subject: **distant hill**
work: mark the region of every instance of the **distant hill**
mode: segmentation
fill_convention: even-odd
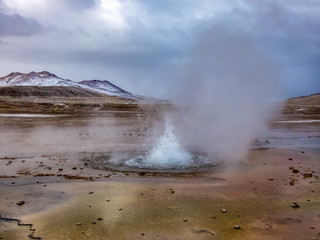
[[[293,117],[305,118],[320,119],[320,93],[316,94],[314,94],[307,96],[297,97],[288,99],[286,102],[283,113],[288,116],[289,115]]]
[[[287,100],[287,103],[294,104],[305,105],[309,105],[320,104],[320,93],[316,93],[318,94],[307,95],[309,96],[303,96],[291,98]]]
[[[98,80],[88,80],[80,82],[75,82],[68,79],[64,79],[59,77],[52,73],[45,71],[40,72],[32,72],[24,74],[25,73],[14,72],[4,77],[0,77],[0,86],[38,86],[53,87],[51,86],[58,87],[71,87],[83,89],[105,94],[110,96],[114,96],[128,98],[135,98],[135,96],[128,92],[105,80],[104,81]],[[48,89],[45,91],[48,93]]]
[[[7,87],[0,87],[0,96],[15,97],[71,97],[100,97],[104,96],[104,94],[96,92],[82,88],[75,87],[53,86],[11,86]]]

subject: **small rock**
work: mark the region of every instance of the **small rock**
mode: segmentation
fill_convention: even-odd
[[[18,201],[16,204],[19,206],[21,206],[25,204],[25,201]]]
[[[291,204],[292,208],[296,208],[294,209],[299,208],[300,208],[300,205],[295,202],[293,204],[292,202],[292,206]]]
[[[77,222],[76,225],[82,225],[82,223],[81,222]]]
[[[121,211],[124,209],[121,208],[117,210]]]
[[[291,187],[292,186],[295,185],[295,180],[293,178],[290,182]]]
[[[288,158],[289,161],[292,161],[294,159],[292,158]]]
[[[227,210],[226,209],[222,209],[221,212],[223,213],[227,213]]]
[[[93,194],[93,192],[89,192],[88,194]]]
[[[293,169],[292,172],[296,174],[300,172],[299,171],[298,169]]]
[[[92,222],[91,224],[96,224],[96,222]]]
[[[100,217],[101,218],[96,219],[99,221],[102,221],[104,219]]]
[[[144,236],[146,234],[143,233],[140,235]]]
[[[183,219],[184,222],[188,222],[188,220],[187,219]]]
[[[313,174],[311,173],[303,173],[303,176],[306,178],[312,178]]]
[[[240,226],[238,225],[234,225],[234,229],[235,229],[239,230],[240,228]]]

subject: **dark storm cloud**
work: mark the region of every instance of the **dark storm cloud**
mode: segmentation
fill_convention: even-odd
[[[202,23],[197,31],[202,32],[207,28],[217,25],[232,32],[243,31],[255,40],[260,47],[282,70],[281,80],[283,91],[286,96],[294,96],[320,92],[320,26],[317,13],[312,13],[311,9],[307,7],[306,11],[301,11],[296,5],[296,9],[281,4],[281,2],[267,1],[248,1],[245,9],[235,9],[231,12],[211,19],[205,24]]]
[[[35,20],[31,18],[25,18],[18,14],[10,15],[0,12],[0,36],[17,36],[21,37],[25,36],[29,36],[43,33],[44,32],[44,28],[43,27],[40,23]]]
[[[296,12],[280,5],[270,4],[258,12],[257,18],[260,26],[260,41],[264,43],[269,53],[273,55],[276,59],[283,67],[283,75],[282,79],[284,91],[287,96],[294,96],[320,92],[320,49],[320,25],[318,20],[318,16],[309,12]]]
[[[294,96],[320,92],[320,25],[318,19],[320,12],[315,10],[320,5],[315,1],[307,1],[303,3],[295,1],[292,7],[283,2],[279,1],[245,1],[238,5],[234,4],[228,11],[222,11],[207,17],[200,18],[188,23],[195,9],[199,10],[199,6],[191,1],[166,1],[159,3],[159,1],[152,0],[150,1],[137,1],[141,4],[157,18],[163,18],[166,25],[160,24],[150,31],[139,26],[139,22],[135,23],[132,27],[136,33],[140,34],[142,41],[156,48],[162,47],[165,53],[161,56],[162,62],[172,63],[173,58],[183,60],[188,56],[192,42],[213,26],[218,26],[232,32],[242,31],[252,38],[271,60],[278,65],[281,70],[281,83],[285,96]],[[167,42],[167,49],[159,44],[156,37],[152,38],[151,35],[163,36],[165,41],[165,36],[171,40]],[[151,55],[146,58],[158,63],[157,55]],[[141,62],[141,68],[143,68],[143,62],[138,54],[136,61],[132,55],[133,62]],[[199,14],[207,14],[206,10],[202,9]],[[187,20],[181,23],[179,18]],[[169,52],[175,47],[176,52]],[[210,2],[202,1],[209,6]],[[187,30],[183,30],[184,26],[188,26]]]

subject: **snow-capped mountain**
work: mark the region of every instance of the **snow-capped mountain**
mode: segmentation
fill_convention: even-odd
[[[132,94],[122,89],[106,80],[100,81],[102,80],[87,80],[79,82],[81,85],[85,85],[90,87],[101,93],[105,93],[105,92],[118,94],[119,93],[123,94],[132,95]]]
[[[82,88],[101,93],[109,95],[130,98],[135,97],[130,93],[122,89],[107,81],[93,80],[88,80],[80,82],[75,82],[68,79],[64,79],[57,76],[51,73],[46,71],[40,72],[32,72],[25,74],[24,73],[14,72],[4,77],[0,77],[0,86],[69,86]]]

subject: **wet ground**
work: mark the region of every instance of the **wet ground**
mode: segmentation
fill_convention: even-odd
[[[103,113],[83,115],[29,116],[0,116],[1,130],[0,147],[0,239],[176,239],[320,239],[320,122],[274,122],[267,135],[258,139],[246,159],[237,163],[225,165],[221,163],[187,171],[150,171],[143,169],[125,169],[109,167],[108,161],[117,160],[145,151],[149,137],[147,116],[138,111],[108,111]]]

